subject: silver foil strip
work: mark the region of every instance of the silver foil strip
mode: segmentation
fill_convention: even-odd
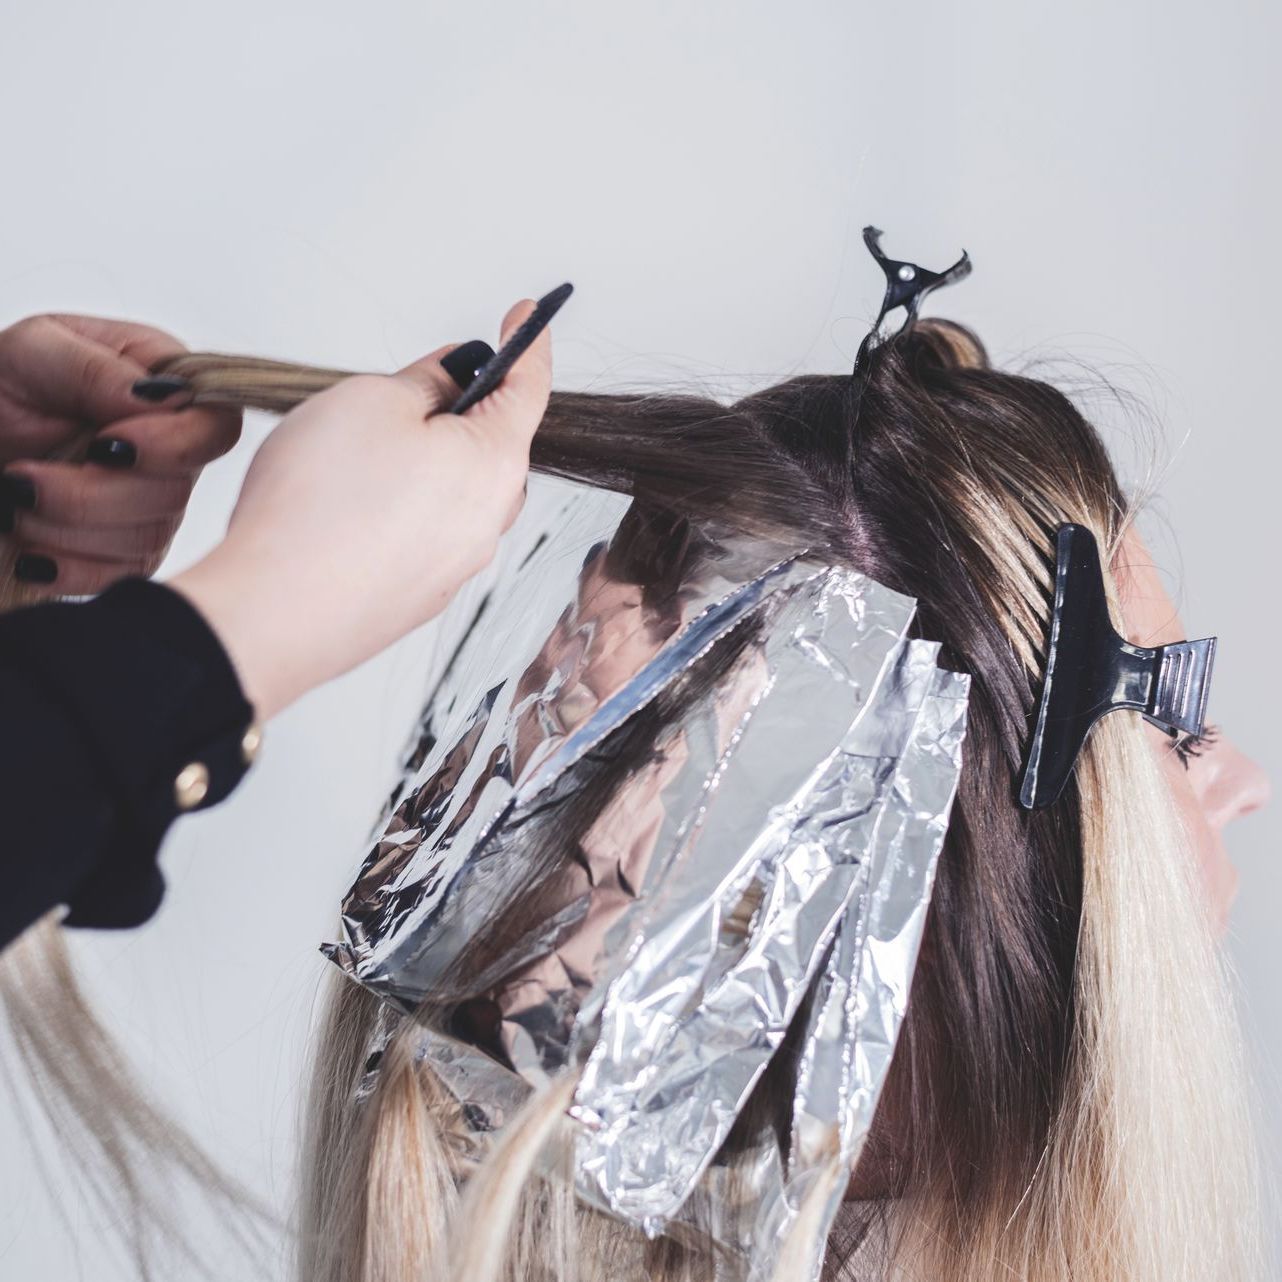
[[[784,1038],[859,881],[885,797],[931,681],[937,647],[904,639],[913,614],[913,602],[836,568],[795,593],[770,628],[763,650],[771,686],[756,703],[677,857],[663,863],[605,949],[622,971],[585,1002],[579,1025],[589,1049],[573,1112],[586,1126],[579,1143],[579,1169],[616,1211],[654,1233],[674,1216],[721,1145],[754,1086]]]
[[[924,701],[864,862],[865,875],[842,920],[813,990],[796,1080],[786,1184],[777,1197],[765,1197],[752,1241],[744,1251],[752,1280],[770,1278],[781,1242],[811,1191],[823,1192],[822,1179],[831,1164],[841,1176],[830,1182],[818,1222],[823,1239],[837,1216],[869,1130],[905,1016],[938,861],[957,784],[966,725],[969,677],[937,669],[930,674],[930,693]],[[823,1266],[821,1253],[811,1261],[816,1282]]]
[[[877,1084],[884,1080],[904,1017],[940,852],[955,791],[965,730],[969,679],[937,668],[930,675],[931,692],[922,707],[864,862],[865,878],[838,929],[830,961],[819,976],[798,1075],[791,1135],[792,1167],[814,1165],[828,1154],[832,1119],[839,1121],[840,1155],[853,1167],[876,1101]]]
[[[757,540],[703,541],[676,593],[662,611],[646,610],[642,587],[611,575],[606,541],[593,537],[584,554],[581,536],[601,534],[600,502],[589,502],[586,515],[570,504],[565,523],[535,551],[516,576],[493,591],[503,606],[473,631],[484,654],[467,654],[459,679],[438,694],[440,731],[438,746],[399,790],[381,835],[343,904],[343,941],[325,948],[327,955],[366,987],[409,1011],[418,1007],[475,929],[468,909],[498,893],[489,864],[512,858],[511,849],[491,842],[500,823],[515,807],[530,806],[580,758],[676,679],[717,640],[758,609],[771,594],[821,573],[780,546]],[[581,564],[568,607],[552,586]],[[515,885],[516,868],[502,876]]]
[[[808,1191],[821,1185],[833,1215],[841,1192],[823,1173],[854,1168],[900,1028],[960,763],[967,679],[938,670],[935,645],[909,639],[915,603],[850,570],[816,565],[779,546],[696,531],[672,589],[657,603],[617,565],[627,517],[619,499],[578,495],[531,556],[499,577],[488,609],[454,658],[424,721],[428,730],[343,910],[343,940],[325,949],[344,970],[404,1014],[419,1008],[418,1053],[462,1103],[474,1145],[501,1128],[532,1087],[569,1065],[582,1071],[573,1106],[577,1187],[583,1199],[654,1235],[686,1224],[711,1235],[755,1273],[774,1258]],[[651,705],[664,708],[647,757],[601,786],[619,739]],[[745,1106],[764,1089],[791,1124],[759,1126]],[[480,955],[475,941],[494,934],[495,915],[524,900],[525,913]],[[571,855],[549,871],[546,854],[563,826]],[[565,828],[582,795],[600,799],[597,812]],[[485,1016],[471,1025],[450,1014],[456,998]]]

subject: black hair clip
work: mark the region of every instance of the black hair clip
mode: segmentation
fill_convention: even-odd
[[[1102,716],[1116,709],[1134,709],[1171,734],[1201,735],[1216,646],[1215,638],[1178,642],[1150,648],[1133,645],[1117,634],[1110,620],[1097,544],[1089,530],[1073,523],[1059,527],[1056,542],[1056,581],[1043,688],[1021,782],[1019,802],[1025,809],[1042,809],[1058,799],[1091,728]]]
[[[859,368],[868,350],[876,338],[887,314],[898,307],[904,307],[905,317],[901,331],[916,321],[921,302],[930,293],[939,288],[959,282],[971,273],[972,267],[968,254],[964,251],[958,261],[942,272],[934,272],[911,262],[889,259],[880,248],[881,230],[871,225],[863,228],[863,237],[866,247],[881,267],[886,277],[886,289],[877,319],[862,343],[856,357],[855,368]]]

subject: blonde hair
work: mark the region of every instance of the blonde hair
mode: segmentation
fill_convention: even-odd
[[[1254,1149],[1230,984],[1195,883],[1195,866],[1171,810],[1169,793],[1139,721],[1119,717],[1101,722],[1082,760],[1084,901],[1077,975],[1078,1020],[1067,1087],[1034,1179],[1010,1206],[992,1205],[962,1230],[955,1218],[965,1213],[945,1199],[888,1201],[876,1241],[825,1278],[883,1276],[914,1280],[1128,1282],[1262,1278]],[[457,1103],[429,1069],[414,1062],[415,1024],[409,1020],[387,1050],[375,1093],[360,1106],[353,1102],[380,1014],[379,1001],[336,974],[319,1048],[305,1153],[299,1278],[314,1282],[406,1282],[410,1279],[612,1282],[713,1278],[717,1256],[674,1243],[659,1244],[572,1203],[569,1180],[554,1182],[534,1170],[539,1150],[554,1139],[574,1083],[569,1073],[533,1098],[477,1173],[454,1146],[463,1130]],[[784,1253],[781,1277],[806,1277],[801,1251]],[[454,1190],[467,1178],[469,1195],[459,1199]]]
[[[14,1063],[0,1055],[14,1108],[28,1096],[44,1116],[80,1187],[111,1224],[140,1279],[161,1276],[168,1263],[179,1262],[185,1276],[211,1276],[210,1267],[181,1218],[182,1195],[192,1194],[214,1204],[235,1250],[257,1263],[265,1256],[276,1221],[263,1205],[207,1156],[196,1142],[144,1093],[141,1076],[99,1022],[81,988],[56,912],[33,925],[0,953],[0,993],[8,1023]],[[54,1171],[40,1166],[56,1197],[66,1196]],[[32,1133],[35,1118],[25,1118],[35,1154],[40,1154],[42,1136]]]
[[[1194,861],[1142,720],[1115,715],[1099,725],[1079,763],[1073,807],[1080,858],[1081,887],[1063,1068],[1036,1159],[981,1183],[978,1197],[937,1178],[839,1217],[824,1272],[829,1278],[1130,1280],[1148,1282],[1178,1278],[1252,1279],[1261,1275],[1256,1165],[1232,989],[1203,904]],[[549,1180],[533,1151],[554,1139],[571,1083],[562,1079],[537,1095],[476,1174],[455,1148],[465,1131],[447,1089],[412,1055],[420,1034],[409,1018],[387,1051],[396,1066],[361,1105],[354,1102],[358,1077],[333,1074],[339,1039],[327,1039],[317,1064],[323,1105],[312,1115],[302,1219],[304,1276],[322,1282],[402,1278],[585,1279],[736,1277],[752,1267],[685,1239],[661,1249],[634,1231],[573,1204],[568,1185]],[[1046,534],[1061,520],[1083,521],[1115,553],[1130,519],[1092,434],[1078,419],[1056,440],[1064,407],[1045,386],[1021,379],[1014,393],[988,370],[979,342],[954,326],[926,323],[896,367],[886,398],[905,399],[908,379],[926,385],[910,429],[927,437],[939,499],[985,569],[975,580],[1030,681],[1041,668],[1050,587]],[[668,403],[555,402],[547,448],[557,471],[574,475],[573,445],[560,442],[591,417],[606,450],[613,448],[612,411],[627,449],[647,416],[680,415]],[[359,1234],[368,1272],[327,1272],[308,1244],[332,1240],[336,1190],[364,1202]],[[339,980],[333,1002],[347,1012],[346,1045],[370,1046],[380,1003]],[[825,1244],[804,1239],[825,1229],[823,1216],[802,1214],[777,1277],[808,1277]],[[415,1188],[468,1185],[465,1198],[384,1199],[397,1174],[380,1168],[388,1154],[417,1168]],[[963,396],[973,396],[996,440],[968,434],[955,412]],[[333,1117],[359,1113],[364,1144],[333,1143]],[[796,432],[815,418],[792,399],[781,418]],[[1029,398],[1029,414],[994,414],[1006,393]],[[407,1236],[422,1244],[427,1223],[431,1241],[402,1272]],[[993,780],[975,784],[989,807],[1005,804]],[[787,385],[763,395],[771,412],[786,398]],[[1065,825],[1063,809],[1028,824]],[[1020,430],[1042,435],[1021,451]],[[1044,460],[1055,449],[1066,455],[1058,469]],[[516,1179],[526,1179],[524,1201],[512,1197]],[[879,413],[866,388],[862,415]]]
[[[534,446],[534,466],[742,526],[805,524],[808,540],[920,599],[926,635],[936,633],[976,683],[966,771],[898,1053],[857,1177],[872,1193],[844,1207],[825,1242],[824,1193],[846,1176],[835,1164],[794,1228],[776,1280],[807,1278],[821,1257],[826,1279],[878,1277],[953,1282],[1007,1279],[1152,1282],[1260,1277],[1257,1183],[1232,991],[1196,886],[1195,866],[1141,720],[1119,714],[1096,727],[1066,798],[1040,817],[1017,814],[1008,790],[1041,660],[1049,594],[1048,533],[1061,519],[1082,522],[1115,551],[1128,518],[1095,433],[1053,388],[989,370],[979,341],[957,326],[925,321],[875,352],[859,386],[846,379],[797,379],[727,409],[696,398],[555,396]],[[419,1058],[420,1022],[401,1018],[370,1086],[367,1059],[390,1017],[376,998],[335,975],[318,1039],[302,1155],[297,1275],[308,1282],[710,1280],[759,1274],[696,1232],[652,1239],[574,1201],[566,1109],[575,1081],[567,1072],[536,1093],[487,1152],[473,1137],[455,1097]],[[186,356],[166,367],[191,379],[199,400],[285,409],[341,374],[214,356]],[[1015,1012],[996,1029],[983,1028],[974,1011],[1002,1012],[1004,1002]],[[982,1042],[952,1064],[949,1036]],[[969,1135],[994,1136],[991,1148],[965,1148]],[[991,1065],[992,1081],[970,1080],[975,1063]],[[1040,1028],[1057,1044],[1020,1043]],[[977,956],[987,968],[967,976],[965,959]],[[956,951],[970,930],[974,952]]]

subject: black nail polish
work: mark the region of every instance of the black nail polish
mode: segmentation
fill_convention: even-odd
[[[132,385],[132,394],[145,401],[157,403],[179,392],[189,391],[191,386],[188,380],[174,375],[160,375],[141,378]]]
[[[490,345],[482,340],[471,340],[456,348],[441,359],[441,365],[460,389],[465,390],[471,384],[480,368],[496,354]]]
[[[14,568],[14,575],[19,581],[31,583],[50,584],[56,580],[58,571],[56,561],[40,554],[24,553],[17,558]]]
[[[9,534],[13,532],[15,525],[15,512],[12,506],[6,503],[0,502],[0,534]]]
[[[133,466],[137,460],[136,447],[130,442],[116,438],[100,437],[91,442],[86,452],[86,460],[112,469],[125,469]]]
[[[26,477],[3,474],[0,478],[0,502],[11,508],[30,510],[35,508],[37,499],[35,485]]]
[[[512,367],[548,325],[573,292],[573,285],[567,282],[545,295],[537,301],[534,309],[509,337],[497,354],[485,362],[469,385],[448,409],[450,414],[462,414],[494,391],[501,383]]]

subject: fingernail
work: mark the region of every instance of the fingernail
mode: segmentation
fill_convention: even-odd
[[[48,584],[56,581],[58,570],[56,562],[51,558],[39,554],[25,553],[17,558],[14,568],[14,575],[19,581],[31,583]]]
[[[9,504],[0,502],[0,534],[9,534],[13,532],[15,525],[15,513],[13,507]]]
[[[133,466],[137,460],[137,450],[133,444],[123,439],[100,437],[91,442],[86,452],[86,460],[112,469],[125,469]]]
[[[460,389],[465,391],[475,378],[479,370],[495,353],[488,343],[482,340],[471,340],[460,345],[441,359],[441,365]]]
[[[30,510],[35,508],[37,500],[35,486],[31,480],[23,476],[0,474],[0,502],[9,507]]]
[[[149,402],[158,403],[179,392],[190,390],[191,386],[187,379],[171,375],[160,375],[141,378],[132,385],[132,395]]]
[[[535,341],[573,292],[573,285],[566,283],[539,299],[530,315],[513,331],[496,355],[485,362],[483,368],[448,409],[450,414],[462,414],[494,391],[502,382],[513,366]]]

